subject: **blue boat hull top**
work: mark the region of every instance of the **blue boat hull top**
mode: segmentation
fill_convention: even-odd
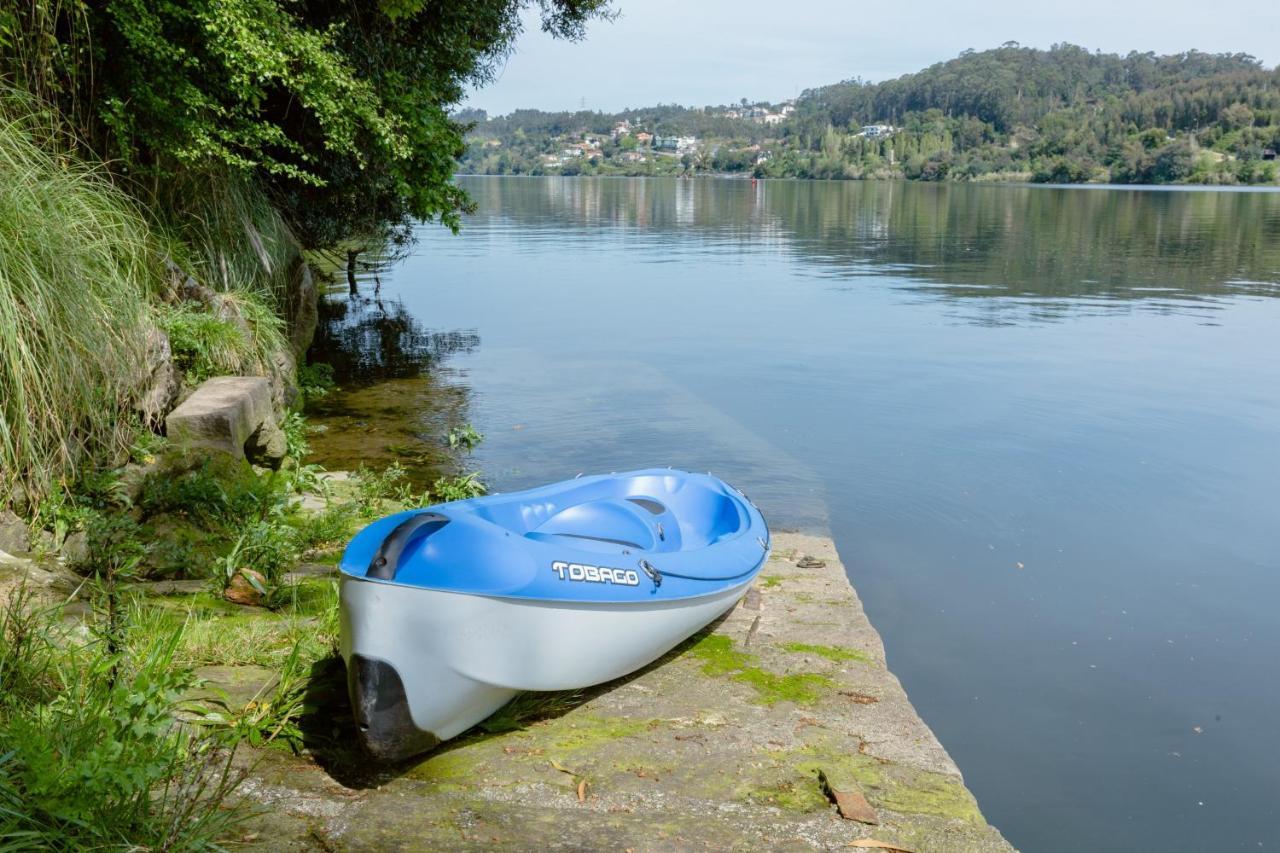
[[[759,510],[741,493],[714,477],[661,468],[612,475],[584,477],[521,492],[442,504],[381,519],[357,534],[342,558],[342,644],[354,709],[366,746],[377,756],[391,760],[412,754],[471,727],[522,690],[574,689],[614,679],[649,663],[732,607],[768,557],[769,533]]]

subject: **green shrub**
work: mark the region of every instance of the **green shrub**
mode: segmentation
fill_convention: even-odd
[[[285,418],[281,427],[286,439],[286,455],[297,463],[304,459],[310,452],[310,447],[307,437],[307,425],[305,417],[300,412],[290,412]]]
[[[143,483],[139,506],[145,516],[169,513],[185,517],[208,529],[221,529],[238,525],[262,517],[280,498],[273,490],[271,479],[257,476],[246,461],[221,454],[214,454],[208,457],[186,460],[173,459],[160,470],[148,476]]]
[[[131,499],[116,470],[91,468],[83,471],[72,487],[57,486],[39,501],[30,522],[33,529],[49,531],[53,536],[53,547],[60,550],[70,532],[88,529],[105,513],[117,513],[131,507]]]
[[[476,471],[452,476],[444,476],[437,479],[427,493],[423,495],[422,502],[445,502],[468,499],[484,495],[487,489]],[[448,445],[453,450],[469,456],[483,441],[485,436],[479,432],[468,422],[460,427],[451,429],[447,436]]]
[[[244,741],[254,747],[262,747],[277,743],[285,744],[297,753],[302,744],[303,735],[298,721],[303,712],[306,688],[308,684],[307,662],[301,655],[301,644],[296,642],[282,664],[274,684],[264,688],[247,703],[237,708],[222,702],[223,710],[205,714],[201,719],[206,725],[227,729],[235,740]]]
[[[291,351],[287,340],[285,323],[273,301],[273,293],[258,287],[245,286],[238,289],[226,291],[221,294],[222,301],[242,319],[248,330],[248,358],[240,364],[240,373],[262,374],[269,368],[278,353]]]
[[[359,511],[366,516],[376,515],[382,501],[408,501],[411,496],[411,489],[407,480],[408,472],[395,461],[379,472],[361,466],[355,473]]]
[[[173,252],[181,267],[213,290],[224,293],[249,292],[260,294],[264,303],[278,309],[286,305],[291,278],[302,259],[299,243],[262,189],[235,170],[212,168],[203,163],[200,168],[181,170],[159,186],[153,205],[166,233],[174,238]]]
[[[487,488],[484,483],[480,481],[478,473],[474,472],[452,477],[441,477],[436,480],[428,494],[431,502],[445,502],[473,498],[486,494]]]
[[[129,458],[132,463],[143,465],[153,462],[169,446],[166,438],[146,428],[139,427],[133,442],[129,450]]]
[[[96,514],[87,525],[88,560],[80,568],[87,571],[105,573],[118,571],[127,567],[131,569],[141,562],[146,553],[138,523],[129,516],[118,514]]]
[[[161,474],[151,475],[144,481],[140,505],[145,514],[173,513],[187,516],[206,525],[211,525],[227,516],[228,496],[219,481],[204,467],[175,476]]]
[[[93,516],[94,511],[76,498],[69,490],[62,486],[56,486],[39,501],[30,525],[37,530],[49,530],[53,535],[53,546],[60,549],[68,534],[85,526]]]
[[[49,629],[56,613],[39,609],[34,604],[32,588],[23,583],[0,601],[0,713],[9,697],[32,703],[46,701],[56,696],[60,688],[59,681],[58,658],[59,644],[55,642]]]
[[[176,367],[184,374],[190,383],[196,384],[212,376],[238,373],[241,365],[249,356],[250,342],[240,328],[233,322],[219,317],[191,303],[182,303],[172,306],[164,306],[157,309],[157,322],[167,334]]]
[[[127,509],[131,504],[131,499],[118,471],[111,469],[89,469],[82,471],[74,486],[75,501],[97,510]]]
[[[297,368],[297,382],[300,390],[306,400],[320,399],[337,388],[333,366],[326,363],[310,363],[301,365]]]
[[[12,599],[0,615],[0,744],[0,837],[8,849],[209,849],[225,836],[240,816],[224,804],[243,776],[231,768],[231,752],[211,736],[184,729],[175,719],[183,694],[195,683],[191,672],[174,664],[174,652],[181,638],[181,629],[147,644],[132,660],[106,653],[104,644],[69,641],[57,610],[38,611]]]
[[[148,545],[145,563],[145,570],[147,575],[160,578],[183,577],[207,577],[214,560],[210,548],[201,548],[188,536],[192,531],[188,529],[181,532],[173,531],[170,535],[156,539]]]
[[[470,454],[483,440],[484,436],[469,423],[457,428],[451,429],[447,436],[447,441],[450,448],[454,450],[460,450]]]
[[[148,322],[146,300],[159,283],[158,253],[147,223],[127,197],[112,186],[105,172],[84,166],[66,153],[71,143],[48,128],[22,100],[0,90],[0,262],[0,501],[19,482],[38,495],[46,494],[55,482],[65,481],[84,459],[107,459],[126,451],[134,429],[128,414],[139,379]]]
[[[243,289],[218,295],[223,307],[216,313],[200,303],[187,302],[158,306],[155,310],[157,324],[167,333],[175,363],[192,385],[216,375],[261,375],[269,368],[275,354],[287,349],[283,321],[269,301],[269,294]]]
[[[326,495],[331,491],[328,481],[322,476],[325,472],[324,468],[317,464],[300,464],[297,459],[293,459],[291,465],[284,469],[286,475],[285,482],[289,490],[298,494],[310,492]]]
[[[303,551],[342,544],[351,537],[355,526],[355,520],[351,508],[344,506],[329,507],[321,513],[304,516],[293,523],[297,532],[299,546]]]
[[[263,598],[264,603],[271,607],[279,606],[283,600],[280,595],[284,574],[296,565],[300,556],[297,532],[290,526],[276,519],[253,522],[236,541],[231,550],[215,563],[214,583],[216,591],[221,592],[231,586],[238,576],[251,585]]]
[[[242,567],[252,569],[264,575],[271,585],[279,584],[285,573],[296,565],[299,559],[298,536],[292,527],[275,520],[263,520],[250,525],[245,532],[241,552]]]

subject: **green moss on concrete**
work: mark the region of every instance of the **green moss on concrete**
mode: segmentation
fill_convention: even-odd
[[[448,782],[438,782],[433,789],[434,793],[451,793],[469,790],[471,786],[464,784]]]
[[[782,675],[755,666],[758,659],[755,655],[736,650],[732,638],[723,635],[710,634],[700,639],[689,651],[692,656],[703,661],[702,672],[715,676],[728,675],[733,679],[750,685],[758,692],[757,703],[768,705],[783,701],[790,701],[802,705],[811,705],[817,702],[823,694],[837,686],[831,679],[817,673],[802,673]]]
[[[750,667],[732,676],[736,680],[750,684],[759,694],[757,700],[760,704],[771,705],[783,701],[789,701],[799,705],[813,705],[827,692],[836,687],[835,682],[824,676],[812,673],[780,675],[755,667]]]
[[[406,773],[411,778],[457,789],[475,784],[477,779],[489,768],[480,751],[467,744],[447,751],[435,753]]]
[[[652,730],[662,724],[660,720],[636,720],[618,717],[608,717],[589,714],[573,714],[529,726],[522,734],[536,747],[545,749],[550,753],[570,753],[591,749],[619,739],[636,736]]]
[[[975,800],[959,779],[941,774],[919,770],[908,779],[896,780],[885,788],[881,801],[886,809],[906,813],[930,814],[980,825],[986,824]]]
[[[908,814],[919,814],[959,820],[980,826],[986,824],[973,797],[958,778],[889,762],[859,753],[843,753],[837,745],[818,744],[791,751],[790,756],[793,768],[818,783],[819,772],[856,781],[873,807]]]
[[[763,760],[752,762],[755,771],[749,771],[748,782],[737,786],[734,793],[735,799],[756,804],[765,804],[800,813],[815,813],[828,809],[830,804],[820,778],[820,771],[839,778],[852,780],[867,791],[883,782],[877,759],[855,752],[844,754],[834,752],[825,745],[810,745],[799,749],[766,750],[761,753]]]
[[[613,761],[611,765],[612,769],[618,772],[632,774],[638,777],[654,779],[659,779],[672,773],[674,768],[670,764],[664,765],[657,764],[641,756],[637,756]]]
[[[763,588],[775,588],[781,586],[784,577],[780,575],[763,575],[761,578]]]
[[[504,706],[479,724],[479,728],[488,733],[495,734],[519,730],[538,721],[559,717],[570,712],[582,704],[584,698],[581,690],[547,691],[533,691],[520,693]]]
[[[788,811],[805,814],[826,810],[830,804],[814,779],[797,778],[756,786],[745,786],[739,790],[739,799],[754,804],[771,805]]]
[[[700,639],[689,651],[690,655],[703,661],[702,672],[711,675],[725,675],[745,669],[756,659],[753,655],[735,650],[733,640],[728,636],[717,634],[708,634]]]
[[[803,749],[793,754],[807,756],[793,763],[794,768],[812,779],[813,783],[820,791],[819,771],[825,772],[830,776],[853,779],[862,787],[870,800],[872,791],[882,786],[885,779],[882,769],[882,763],[876,758],[858,753],[845,754],[809,749]]]
[[[875,662],[867,653],[860,650],[841,646],[831,646],[792,642],[784,644],[780,647],[789,652],[811,654],[819,656],[835,662],[846,662],[853,661],[870,664]]]

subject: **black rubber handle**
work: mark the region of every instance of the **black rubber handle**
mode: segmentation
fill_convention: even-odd
[[[427,531],[426,535],[430,535],[448,523],[448,519],[440,514],[429,512],[425,512],[407,519],[396,526],[383,541],[371,562],[366,573],[366,577],[387,580],[393,580],[399,567],[399,560],[411,537],[425,526],[435,525],[434,529]]]

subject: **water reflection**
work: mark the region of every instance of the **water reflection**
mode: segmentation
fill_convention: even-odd
[[[317,334],[309,358],[333,366],[338,389],[310,404],[307,411],[315,431],[311,438],[313,460],[333,470],[355,470],[363,466],[378,470],[395,461],[406,468],[412,486],[422,489],[457,463],[442,439],[451,428],[469,420],[470,388],[458,382],[446,363],[451,356],[473,352],[481,342],[475,330],[429,331],[399,301],[348,296],[344,287],[323,297]]]
[[[474,330],[429,331],[409,312],[401,301],[346,296],[334,291],[321,300],[319,322],[312,356],[330,364],[340,385],[361,384],[392,378],[409,378],[421,375],[434,363],[454,354],[470,352],[480,345],[480,337]]]
[[[1280,842],[1277,726],[1280,566],[1277,553],[1280,397],[1280,194],[857,183],[485,178],[464,181],[480,206],[460,237],[427,227],[414,254],[381,278],[403,307],[353,304],[323,340],[339,343],[349,390],[333,409],[353,433],[345,452],[360,459],[409,438],[436,449],[445,419],[464,416],[489,436],[474,458],[496,489],[508,490],[586,472],[665,464],[712,471],[747,489],[775,525],[829,528],[885,645],[893,669],[964,771],[986,814],[1023,850],[1255,848]],[[411,318],[440,327],[481,330],[436,344]]]
[[[470,179],[465,185],[482,203],[474,223],[486,231],[517,229],[529,248],[541,239],[574,240],[589,248],[604,226],[645,252],[648,263],[672,263],[694,254],[772,251],[795,259],[813,275],[831,278],[834,286],[857,287],[862,277],[889,275],[902,279],[900,286],[933,299],[1004,301],[993,307],[963,309],[970,320],[992,322],[990,312],[1014,312],[1035,321],[1057,321],[1076,311],[1114,310],[1117,299],[1139,303],[1144,310],[1165,310],[1171,302],[1211,304],[1221,296],[1280,296],[1280,193],[1117,190],[876,182],[696,181],[579,179],[505,180]]]

